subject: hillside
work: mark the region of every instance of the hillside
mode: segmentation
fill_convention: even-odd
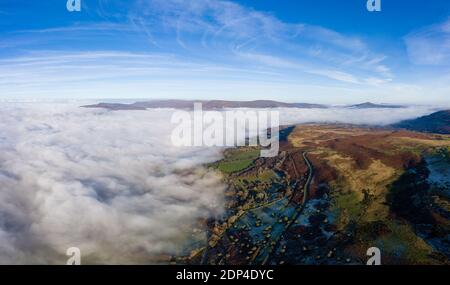
[[[432,133],[445,134],[450,134],[450,110],[446,110],[444,111],[440,111],[427,116],[424,116],[416,119],[403,121],[392,126],[396,128],[401,128],[415,131]]]

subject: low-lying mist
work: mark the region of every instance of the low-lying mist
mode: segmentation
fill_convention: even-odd
[[[197,219],[220,213],[223,188],[219,175],[200,167],[204,163],[220,158],[218,149],[176,148],[171,146],[170,135],[170,113],[163,110],[143,112],[115,112],[82,109],[75,106],[56,104],[37,104],[33,105],[2,105],[0,110],[0,263],[64,263],[66,248],[79,247],[82,255],[92,262],[107,263],[140,263],[151,262],[158,254],[174,254],[192,229]]]
[[[431,107],[415,106],[417,107],[393,108],[373,108],[361,109],[353,108],[337,107],[326,109],[283,109],[280,113],[280,119],[283,124],[314,123],[340,123],[361,125],[386,126],[404,120],[412,119],[426,115],[436,111],[436,108]]]

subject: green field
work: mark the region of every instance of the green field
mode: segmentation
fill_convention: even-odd
[[[252,149],[251,150],[243,149],[237,149],[229,152],[226,156],[222,161],[218,162],[216,167],[222,172],[228,174],[240,171],[245,169],[250,166],[255,159],[259,157],[260,151]]]

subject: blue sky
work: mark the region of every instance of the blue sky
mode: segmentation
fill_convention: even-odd
[[[82,0],[82,11],[70,13],[66,9],[66,0],[0,0],[0,99],[178,98],[193,99],[225,99],[234,100],[271,99],[283,101],[330,103],[335,104],[369,101],[393,103],[450,104],[450,0],[427,1],[423,0],[381,0],[382,12],[371,13],[366,10],[366,0],[276,0],[217,1],[213,0]]]

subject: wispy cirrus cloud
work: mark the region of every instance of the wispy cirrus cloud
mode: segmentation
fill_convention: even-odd
[[[433,65],[450,66],[450,17],[444,22],[432,25],[411,33],[405,37],[405,41],[409,57],[414,64],[423,65]]]
[[[309,72],[313,74],[315,74],[327,77],[336,80],[349,83],[359,84],[360,82],[356,77],[351,74],[343,72],[336,70],[310,70]]]
[[[9,83],[4,80],[1,89],[10,96],[22,95],[61,94],[72,96],[100,96],[149,96],[178,98],[190,94],[195,97],[202,97],[206,94],[215,94],[216,98],[238,94],[250,98],[261,97],[275,99],[303,96],[302,101],[362,101],[375,100],[379,96],[390,96],[386,101],[397,102],[404,99],[407,95],[390,92],[399,86],[412,86],[420,84],[395,64],[396,57],[378,45],[374,45],[365,37],[306,23],[287,22],[270,13],[257,10],[232,1],[204,0],[183,1],[179,0],[141,0],[125,1],[99,0],[85,3],[84,12],[91,17],[86,21],[75,21],[63,26],[40,26],[34,29],[21,29],[3,34],[2,41],[5,47],[0,58],[14,60],[32,56],[34,61],[43,60],[35,65],[30,62],[18,65],[12,61],[2,63],[0,69],[17,71]],[[70,58],[56,66],[56,58],[46,59],[46,52],[66,53]],[[122,54],[121,58],[101,55],[105,52]],[[28,74],[29,82],[17,77]],[[435,96],[444,97],[441,87]],[[118,90],[131,90],[124,94],[120,95]],[[239,86],[240,90],[232,90],[229,86]],[[84,58],[90,54],[93,58],[88,61]],[[212,92],[213,81],[217,91]],[[156,61],[155,55],[162,56]],[[136,56],[144,56],[137,60]]]
[[[99,0],[97,6],[90,3],[86,8],[90,13],[94,13],[102,19],[98,22],[78,23],[68,26],[16,31],[29,37],[33,34],[44,34],[46,41],[55,44],[62,40],[79,47],[81,42],[91,41],[93,46],[97,41],[102,43],[111,41],[115,48],[121,48],[120,42],[124,40],[138,43],[137,48],[143,51],[159,52],[163,50],[177,54],[182,53],[191,57],[206,59],[213,63],[225,62],[237,65],[243,57],[246,64],[271,69],[277,68],[283,72],[300,64],[310,69],[327,69],[356,74],[364,73],[383,77],[390,76],[388,67],[383,62],[386,57],[371,50],[368,44],[358,37],[345,35],[336,31],[322,27],[303,23],[286,23],[270,14],[252,9],[230,1],[204,0],[185,1],[173,0],[130,1],[123,5],[117,2]],[[122,8],[122,13],[108,9],[118,5]],[[299,72],[305,72],[302,68]]]
[[[229,1],[208,1],[204,0],[190,1],[168,0],[170,1],[153,0],[151,1],[138,1],[136,8],[130,12],[130,18],[139,23],[140,27],[146,31],[150,30],[155,35],[160,33],[160,28],[164,29],[164,35],[158,45],[164,46],[165,41],[171,38],[184,49],[205,51],[199,47],[215,49],[216,53],[228,53],[242,55],[253,55],[255,61],[273,66],[276,57],[277,65],[283,60],[283,67],[286,66],[285,62],[300,58],[312,61],[320,60],[322,64],[327,64],[336,68],[363,69],[368,72],[373,72],[385,75],[388,68],[381,63],[386,57],[371,51],[369,46],[360,37],[348,36],[326,28],[303,23],[293,24],[284,22],[270,14],[254,10]],[[268,53],[272,58],[268,59]],[[261,56],[265,54],[265,59]]]
[[[64,33],[87,32],[95,33],[102,32],[113,32],[111,31],[120,32],[128,32],[133,31],[132,27],[128,24],[107,22],[99,22],[97,23],[76,23],[72,25],[68,26],[60,27],[53,27],[41,29],[35,29],[21,30],[15,31],[15,33],[24,34],[46,34]]]

